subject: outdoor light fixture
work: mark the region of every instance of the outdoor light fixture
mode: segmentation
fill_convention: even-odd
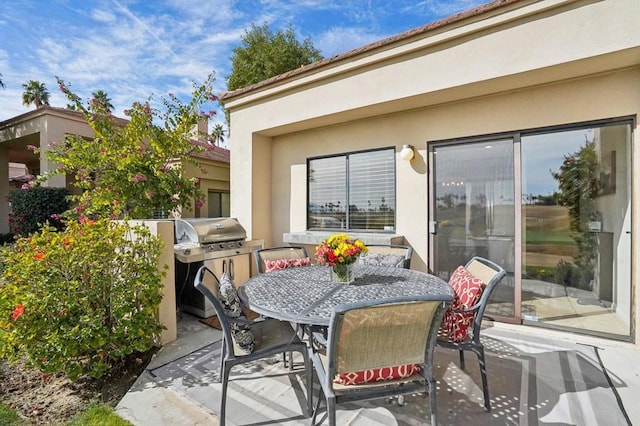
[[[400,153],[400,158],[406,161],[410,161],[414,156],[414,148],[412,145],[406,144],[404,145],[403,145],[401,150]]]

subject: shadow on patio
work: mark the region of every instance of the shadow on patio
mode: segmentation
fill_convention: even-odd
[[[457,351],[436,348],[436,378],[438,382],[438,414],[441,425],[523,425],[538,424],[579,425],[602,424],[621,425],[630,424],[609,382],[619,388],[627,385],[619,378],[604,374],[597,347],[497,328],[486,328],[484,342],[486,348],[492,411],[487,414],[482,407],[483,398],[477,357],[470,353],[466,354],[466,371],[459,368]],[[164,347],[118,406],[117,412],[135,425],[187,425],[211,423],[219,406],[220,386],[216,381],[220,346],[218,332],[201,324],[186,314],[180,324],[182,330],[178,342]],[[227,404],[227,424],[262,425],[271,424],[308,425],[310,420],[302,415],[305,400],[302,368],[290,373],[277,358],[233,369]],[[396,401],[376,400],[342,406],[337,415],[338,424],[363,425],[428,425],[429,409],[427,395],[412,395],[406,398],[406,405],[399,406]],[[325,418],[322,405],[319,419]]]

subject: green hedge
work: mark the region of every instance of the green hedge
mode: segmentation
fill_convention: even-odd
[[[27,189],[19,189],[10,191],[7,198],[10,204],[9,224],[12,233],[17,235],[26,236],[30,235],[39,230],[42,226],[46,222],[60,230],[63,226],[57,216],[69,209],[69,203],[67,198],[71,193],[65,188],[41,187],[34,187]]]

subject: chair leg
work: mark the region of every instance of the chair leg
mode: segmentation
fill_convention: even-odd
[[[223,335],[222,343],[222,347],[219,364],[220,364],[219,370],[218,373],[218,378],[221,383],[222,381],[223,373],[224,361],[226,358],[226,343]]]
[[[304,361],[305,369],[305,377],[307,392],[307,415],[312,417],[313,411],[313,368],[311,364],[311,360],[309,359],[309,355],[307,351],[303,350],[302,353]]]
[[[336,405],[335,396],[331,397],[327,397],[327,414],[329,422],[329,426],[335,426],[336,424]]]
[[[219,426],[225,426],[226,408],[226,399],[228,383],[230,372],[230,368],[227,368],[225,365],[222,371],[222,387],[220,407]]]
[[[435,380],[432,378],[428,380],[429,396],[430,400],[431,418],[431,426],[437,426],[437,404],[436,385]]]
[[[490,412],[491,410],[489,393],[488,386],[486,363],[484,351],[484,348],[481,346],[474,351],[478,357],[482,381],[484,398],[484,407],[485,411]]]
[[[463,371],[465,368],[464,352],[463,350],[459,350],[459,353],[460,367]]]

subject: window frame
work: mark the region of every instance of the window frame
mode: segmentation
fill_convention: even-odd
[[[374,148],[363,150],[357,150],[334,154],[329,154],[320,156],[308,157],[306,161],[306,229],[309,231],[326,231],[347,232],[370,233],[395,233],[397,226],[397,170],[396,151],[394,146],[385,146],[387,147]],[[394,203],[391,207],[393,210],[393,229],[358,229],[351,228],[349,201],[351,199],[349,188],[349,157],[355,155],[377,152],[388,151],[393,154],[393,162],[392,160],[393,171],[392,175]],[[346,207],[345,212],[346,224],[345,228],[315,227],[311,227],[311,218],[312,213],[309,208],[310,204],[310,185],[309,174],[311,161],[332,158],[338,158],[345,157],[345,183]]]

